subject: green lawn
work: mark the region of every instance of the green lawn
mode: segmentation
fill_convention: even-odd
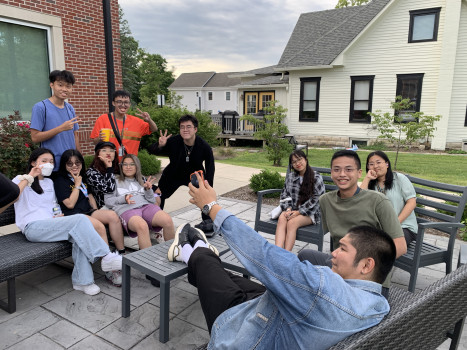
[[[422,178],[441,182],[460,185],[467,186],[467,155],[462,155],[406,153],[399,153],[397,168],[398,171]],[[279,168],[272,166],[272,162],[268,161],[264,152],[251,153],[246,151],[244,152],[237,152],[234,158],[223,160],[217,160],[216,162],[255,168],[275,170],[285,173],[288,158],[284,158],[282,162],[284,166]],[[330,149],[309,149],[309,161],[311,166],[326,167],[330,167],[330,160],[334,151]],[[371,151],[358,150],[358,153],[362,162],[363,176],[365,175],[365,165],[367,156]],[[386,152],[394,165],[395,152]]]

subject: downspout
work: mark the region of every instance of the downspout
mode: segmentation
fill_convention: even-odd
[[[112,36],[111,13],[111,5],[110,0],[103,0],[103,10],[104,30],[105,40],[106,60],[107,82],[108,97],[109,113],[111,113],[113,109],[112,102],[112,96],[115,90],[114,60],[113,51]]]

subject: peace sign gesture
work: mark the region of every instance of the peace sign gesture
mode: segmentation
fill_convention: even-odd
[[[156,180],[156,178],[152,178],[152,180],[150,175],[149,177],[143,185],[143,188],[144,186],[145,190],[147,190],[151,189],[153,184]]]
[[[136,114],[136,116],[142,117],[144,121],[149,122],[150,118],[151,119],[149,114],[150,113],[146,112],[141,111],[138,107],[137,109],[139,113]]]
[[[167,130],[166,128],[164,135],[161,130],[160,132],[159,145],[159,147],[164,147],[166,145],[167,141],[167,139],[171,137],[173,135],[171,134],[170,133],[167,137]]]

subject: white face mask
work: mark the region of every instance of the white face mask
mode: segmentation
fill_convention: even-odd
[[[54,168],[54,164],[53,166],[51,163],[47,163],[39,165],[39,168],[41,168],[42,174],[44,176],[49,176],[51,175]]]

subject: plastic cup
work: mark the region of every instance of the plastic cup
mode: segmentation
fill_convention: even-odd
[[[101,133],[103,136],[102,141],[107,142],[111,139],[110,138],[111,129],[105,128],[103,129],[101,129]]]

